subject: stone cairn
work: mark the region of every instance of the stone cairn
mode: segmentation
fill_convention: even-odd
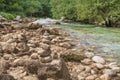
[[[43,66],[42,69],[39,69],[38,75],[41,80],[47,79],[48,80],[52,80],[50,79],[55,80],[62,80],[60,79],[65,80],[70,80],[70,76],[67,68],[64,62],[57,53],[51,54],[52,51],[51,50],[50,46],[45,44],[43,44],[47,42],[48,45],[50,43],[47,41],[50,41],[49,33],[46,31],[45,31],[42,37],[43,37],[44,43],[41,45],[47,46],[45,47],[41,46],[44,51],[43,53],[39,53],[41,61],[41,65]]]
[[[7,34],[2,36],[0,44],[1,53],[0,53],[2,57],[0,57],[1,62],[0,63],[0,79],[3,80],[71,80],[69,72],[67,67],[64,61],[57,53],[53,53],[53,51],[51,51],[51,41],[53,37],[49,34],[49,29],[45,29],[42,35],[36,35],[36,33],[32,32],[31,31],[29,35],[29,32],[22,31],[22,32],[18,30],[18,31],[13,33]]]

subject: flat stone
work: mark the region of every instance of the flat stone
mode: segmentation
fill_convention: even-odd
[[[112,62],[107,65],[109,68],[115,67],[119,66],[117,64],[117,62]]]
[[[90,73],[91,71],[91,67],[87,66],[85,66],[85,72]]]
[[[71,48],[71,44],[66,42],[58,44],[62,47],[67,48]]]
[[[48,78],[46,79],[49,80],[54,80],[56,79]]]
[[[99,69],[103,69],[105,66],[104,65],[100,63],[96,63],[95,66]]]
[[[79,73],[85,70],[85,66],[81,65],[77,66],[74,66],[73,72],[74,71],[76,72]]]
[[[79,74],[79,75],[83,77],[85,77],[89,76],[88,73],[87,73],[84,71]]]
[[[92,58],[94,55],[94,53],[92,52],[85,52],[85,56],[89,58]]]
[[[96,71],[95,70],[91,70],[91,74],[96,74]]]
[[[26,76],[22,79],[25,80],[40,80],[36,77],[38,76]]]
[[[11,64],[11,66],[15,67],[19,66],[23,66],[25,63],[25,61],[29,58],[25,57],[27,58],[18,58],[14,60]]]
[[[49,44],[50,42],[50,40],[43,38],[42,41],[44,43]]]
[[[35,44],[29,43],[26,45],[29,47],[35,48],[37,46]]]
[[[120,72],[120,67],[112,67],[111,69],[116,72]]]
[[[104,64],[105,62],[105,61],[102,57],[98,56],[94,56],[92,59],[94,62]]]
[[[95,80],[102,80],[100,78],[96,78]]]
[[[78,78],[78,80],[85,80],[85,77],[83,77],[79,75],[77,76]]]
[[[45,57],[50,56],[51,52],[50,50],[45,50],[41,48],[39,48],[37,52],[39,56],[40,54],[40,57]]]
[[[111,80],[111,78],[109,74],[104,74],[100,76],[100,80]]]
[[[48,63],[52,61],[52,57],[50,56],[46,57],[41,58],[41,62],[44,63]]]
[[[109,63],[109,66],[116,65],[117,65],[117,62],[113,62]]]
[[[2,57],[6,60],[9,60],[11,56],[12,55],[6,54]]]
[[[111,76],[116,76],[117,75],[116,71],[110,69],[106,69],[102,71],[104,72],[102,73],[110,75]]]
[[[87,65],[91,64],[91,59],[85,59],[81,61],[82,63]]]
[[[93,75],[89,75],[91,76],[86,77],[86,80],[95,80],[96,77]]]
[[[44,43],[40,43],[39,45],[41,45],[39,46],[45,50],[49,49],[51,47],[49,45]]]
[[[47,33],[46,30],[42,37],[43,38],[49,40],[50,40],[49,33]]]
[[[30,58],[31,56],[31,59],[39,59],[39,57],[37,53],[32,53],[34,54],[31,54]]]

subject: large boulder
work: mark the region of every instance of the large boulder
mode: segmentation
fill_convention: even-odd
[[[63,80],[71,80],[70,77],[70,75],[68,69],[65,64],[63,60],[58,60],[60,59],[56,60],[58,59],[54,60],[49,64],[41,68],[39,68],[38,72],[38,76],[40,80],[44,80],[45,79],[46,80],[48,78],[52,78],[56,80],[62,79]]]
[[[72,50],[67,50],[67,51],[60,54],[63,59],[67,61],[80,61],[86,58],[86,56],[80,51],[82,50],[70,49]]]

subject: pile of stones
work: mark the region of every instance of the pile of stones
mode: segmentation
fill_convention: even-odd
[[[60,38],[62,35],[60,35],[58,29],[49,27],[50,28],[45,27],[47,28],[40,28],[35,30],[29,29],[26,31],[23,29],[14,31],[11,33],[5,34],[1,36],[0,41],[0,79],[3,80],[71,80],[71,78],[67,67],[63,59],[59,57],[61,56],[53,50],[55,49],[52,50],[53,45],[55,45],[54,40],[59,34]],[[8,77],[5,77],[6,76]]]
[[[16,29],[11,29],[11,32],[9,33],[4,34],[0,32],[0,80],[119,80],[120,78],[120,68],[117,64],[116,62],[108,62],[103,58],[100,56],[96,55],[92,52],[88,51],[85,47],[77,46],[73,43],[73,40],[67,32],[63,29],[58,27],[50,26],[43,26],[36,24],[38,25],[30,25],[22,28]]]

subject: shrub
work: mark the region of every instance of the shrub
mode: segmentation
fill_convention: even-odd
[[[8,19],[14,19],[15,17],[15,15],[10,13],[2,12],[0,12],[0,15]]]

